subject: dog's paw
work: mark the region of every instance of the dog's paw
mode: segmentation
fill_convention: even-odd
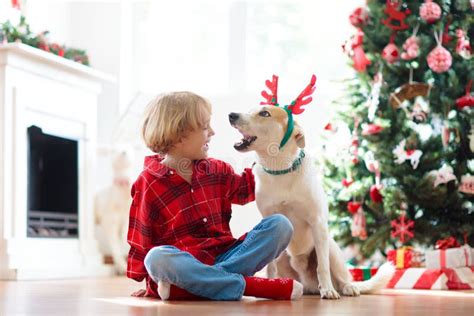
[[[322,299],[340,299],[341,297],[339,293],[334,289],[325,289],[321,288],[320,291],[320,295]]]
[[[342,290],[342,294],[346,296],[360,296],[360,292],[358,288],[352,284],[350,283],[348,283],[344,285]]]

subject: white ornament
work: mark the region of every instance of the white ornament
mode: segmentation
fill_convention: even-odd
[[[383,81],[383,77],[381,72],[378,72],[375,76],[371,91],[368,99],[366,104],[368,108],[368,117],[369,121],[373,121],[375,117],[375,115],[379,102],[380,92],[382,85]]]
[[[459,187],[459,191],[463,193],[470,194],[474,194],[474,176],[470,175],[465,175],[461,177],[461,179]]]
[[[404,138],[396,147],[393,151],[393,154],[398,158],[394,161],[398,164],[403,164],[406,160],[410,160],[413,169],[416,169],[418,167],[419,161],[423,153],[421,150],[410,150],[408,151],[405,149],[406,141]]]
[[[438,170],[433,170],[428,174],[434,178],[433,184],[434,188],[435,188],[441,184],[445,184],[451,181],[456,180],[457,180],[456,176],[453,174],[453,170],[452,167],[448,166],[444,166]]]

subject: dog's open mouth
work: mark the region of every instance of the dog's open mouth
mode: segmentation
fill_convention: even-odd
[[[244,138],[243,136],[242,140],[234,144],[234,148],[237,150],[244,150],[248,148],[257,138],[256,136],[252,136],[243,134]]]

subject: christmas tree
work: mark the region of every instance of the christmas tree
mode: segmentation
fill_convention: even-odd
[[[352,136],[350,143],[335,155],[325,159],[325,183],[330,202],[331,223],[337,233],[335,237],[344,245],[359,243],[363,254],[369,256],[377,249],[382,251],[413,243],[432,247],[438,239],[453,236],[459,240],[474,241],[474,190],[473,186],[474,164],[474,94],[470,91],[474,77],[474,60],[471,56],[470,39],[474,38],[474,2],[467,0],[408,1],[396,0],[368,0],[365,7],[355,9],[349,19],[355,28],[355,34],[344,46],[356,77],[345,82],[347,95],[336,101],[340,110],[336,118],[327,125],[328,139],[327,147],[333,146],[342,121],[348,127]]]

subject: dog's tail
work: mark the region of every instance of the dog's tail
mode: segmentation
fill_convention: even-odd
[[[395,271],[395,268],[393,264],[389,262],[387,262],[380,267],[375,275],[370,278],[370,279],[366,281],[354,282],[351,283],[358,288],[361,294],[367,294],[375,292],[380,290],[386,287],[386,286],[393,276]]]

